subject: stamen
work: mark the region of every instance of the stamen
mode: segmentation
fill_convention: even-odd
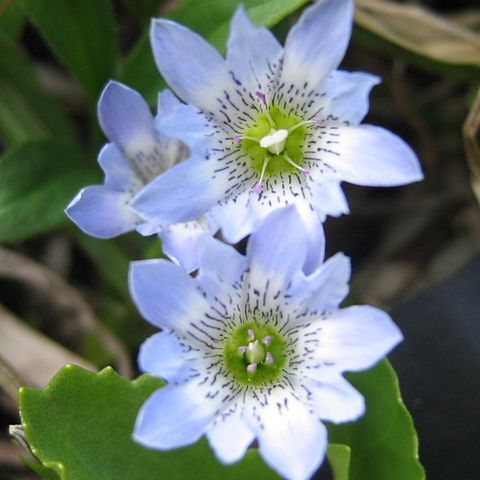
[[[274,363],[274,359],[270,351],[266,353],[265,362],[267,364],[272,364]]]
[[[237,135],[233,137],[232,136],[232,140],[236,142],[238,142],[242,140],[249,140],[257,143],[261,143],[260,142],[257,138],[249,136],[241,135]]]
[[[257,364],[253,363],[252,363],[247,366],[247,372],[251,373],[255,372],[257,368]]]
[[[302,167],[297,164],[285,153],[284,152],[283,157],[290,165],[291,165],[296,168],[300,171],[305,174],[309,174],[309,170]]]
[[[254,192],[258,194],[261,194],[263,190],[262,185],[263,177],[264,177],[267,166],[270,160],[270,156],[266,155],[263,162],[262,167],[260,178],[253,188]]]
[[[275,124],[272,118],[271,117],[267,107],[267,102],[266,95],[260,91],[256,91],[255,94],[261,101],[263,104],[265,108],[264,107],[264,112],[266,115],[271,128],[275,128]]]
[[[247,346],[241,346],[239,347],[238,348],[238,352],[242,354],[246,352],[248,348]]]
[[[266,345],[270,344],[272,340],[272,336],[265,336],[261,341],[262,343]]]
[[[253,329],[248,329],[247,334],[249,338],[249,339],[254,340],[255,337]]]
[[[290,133],[296,129],[304,125],[311,124],[318,124],[319,122],[319,120],[306,120],[301,122],[300,122],[295,125],[294,125],[288,129],[288,133]]]

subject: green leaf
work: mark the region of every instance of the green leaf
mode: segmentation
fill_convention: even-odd
[[[47,466],[59,473],[61,480],[156,480],[160,479],[179,480],[189,479],[202,480],[220,479],[231,480],[260,479],[264,480],[280,478],[264,465],[256,451],[249,451],[242,461],[227,467],[216,460],[206,441],[202,440],[193,446],[173,451],[163,452],[146,449],[133,442],[131,435],[138,410],[151,393],[163,384],[153,377],[143,376],[132,382],[123,379],[109,367],[98,374],[92,373],[74,366],[67,366],[60,371],[44,390],[24,388],[20,392],[20,410],[26,437],[35,455]]]
[[[123,3],[131,12],[134,15],[143,23],[148,22],[151,17],[155,16],[159,9],[160,0],[122,0]]]
[[[63,0],[20,0],[21,4],[30,19],[39,29],[54,54],[65,64],[84,87],[90,97],[96,100],[99,91],[108,79],[112,77],[117,57],[117,49],[113,18],[110,2],[106,0],[83,0],[79,1]]]
[[[333,480],[349,480],[349,469],[350,463],[351,451],[350,447],[346,445],[336,444],[331,444],[328,446],[327,455],[328,459],[333,472]]]
[[[418,441],[411,417],[402,401],[397,378],[388,361],[384,360],[368,371],[347,375],[348,380],[365,396],[367,407],[366,414],[357,422],[345,425],[328,425],[329,435],[329,440],[333,443],[348,445],[351,450],[350,473],[349,480],[423,480],[426,476],[418,458]]]
[[[226,43],[231,19],[239,2],[235,0],[185,0],[171,13],[170,18],[188,27],[202,35],[217,48],[221,51],[225,51]],[[147,34],[140,39],[140,40],[126,60],[120,75],[121,80],[139,91],[152,103],[156,100],[156,96],[161,89],[165,88],[165,84],[156,68]],[[246,0],[242,2],[251,19],[257,24],[269,27],[276,24],[285,17],[305,4],[308,0]]]
[[[44,138],[55,138],[75,141],[75,132],[69,119],[52,99],[41,92],[32,64],[23,53],[7,35],[0,31],[0,137],[7,145],[12,146],[30,140]]]
[[[0,31],[1,31],[10,37],[15,40],[19,38],[23,31],[26,21],[25,15],[20,5],[15,2],[9,2],[9,0],[4,0],[0,5]]]
[[[78,151],[70,146],[52,141],[43,140],[26,143],[10,151],[0,159],[0,242],[21,240],[59,225],[67,219],[63,210],[82,185],[92,183],[96,177],[91,168],[87,167]]]

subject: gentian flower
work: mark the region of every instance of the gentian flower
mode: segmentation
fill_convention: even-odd
[[[343,372],[364,370],[374,365],[402,339],[400,333],[387,314],[370,306],[356,306],[340,309],[339,305],[347,294],[350,271],[349,260],[342,254],[335,255],[309,275],[303,273],[307,256],[304,225],[294,207],[287,207],[269,215],[249,239],[246,256],[241,255],[233,247],[203,238],[198,275],[194,278],[164,259],[133,262],[130,273],[130,288],[134,300],[144,318],[163,330],[145,341],[138,356],[141,370],[167,380],[168,385],[153,393],[142,407],[137,419],[134,435],[136,441],[150,448],[168,450],[194,443],[205,433],[218,459],[227,464],[240,460],[255,438],[262,458],[275,470],[288,479],[301,480],[309,478],[323,461],[327,444],[327,435],[323,420],[336,423],[353,421],[363,414],[365,407],[363,397],[343,377]],[[318,247],[323,254],[323,244]]]
[[[162,227],[158,222],[146,222],[132,207],[132,202],[136,195],[161,173],[189,157],[189,149],[184,143],[177,139],[169,137],[159,131],[147,104],[139,93],[117,82],[112,81],[107,84],[99,100],[98,111],[101,127],[111,142],[104,146],[99,155],[98,161],[105,174],[105,184],[90,186],[82,189],[67,207],[66,213],[81,229],[90,235],[101,238],[110,238],[136,229],[143,234],[159,233],[162,239],[164,252],[172,258],[180,262],[184,268],[190,271],[196,268],[196,242],[201,236],[210,234],[215,229],[205,216],[195,221]],[[157,120],[175,111],[179,102],[170,91],[166,90],[159,95]]]
[[[197,34],[174,22],[162,19],[152,22],[151,41],[156,62],[161,73],[181,100],[199,109],[196,113],[179,105],[174,115],[160,121],[166,132],[175,133],[188,144],[194,139],[204,150],[192,148],[192,158],[176,166],[151,183],[134,201],[134,206],[145,218],[165,224],[191,220],[209,211],[227,241],[234,243],[253,231],[262,219],[273,210],[289,205],[296,205],[308,234],[306,240],[312,247],[321,240],[320,222],[328,215],[348,214],[348,206],[340,186],[342,181],[371,186],[393,186],[420,180],[422,175],[416,155],[399,137],[379,127],[360,124],[368,109],[368,94],[379,78],[365,73],[351,73],[336,70],[344,55],[351,33],[354,0],[323,0],[306,9],[287,37],[284,49],[267,29],[254,27],[241,6],[233,17],[226,59]],[[312,270],[319,261],[315,248],[308,248],[311,257],[306,268]],[[206,128],[210,131],[203,144],[198,142],[198,133]]]

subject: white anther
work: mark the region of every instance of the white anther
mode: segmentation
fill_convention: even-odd
[[[272,340],[272,336],[264,336],[266,337],[262,338],[261,342],[266,345],[268,345]]]
[[[274,363],[274,359],[271,353],[269,352],[267,352],[265,358],[265,363],[268,364],[272,364]]]

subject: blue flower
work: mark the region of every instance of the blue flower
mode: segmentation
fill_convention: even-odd
[[[162,240],[165,253],[180,263],[185,268],[190,271],[196,268],[196,243],[201,236],[210,234],[210,230],[214,228],[205,216],[194,221],[161,227],[159,223],[146,221],[132,207],[133,198],[161,173],[189,157],[189,148],[182,141],[164,135],[158,129],[148,106],[139,93],[117,82],[112,81],[107,84],[99,100],[98,111],[100,123],[104,132],[111,142],[104,146],[99,155],[98,161],[105,174],[105,184],[90,186],[82,189],[67,207],[66,213],[82,230],[93,236],[101,238],[110,238],[136,229],[143,234],[159,233]],[[159,95],[157,121],[175,111],[180,103],[170,91],[166,90]]]
[[[245,257],[229,246],[203,238],[199,272],[195,279],[167,260],[153,260],[133,262],[130,273],[130,287],[133,298],[143,317],[162,330],[145,341],[138,356],[141,370],[167,380],[168,385],[154,393],[143,406],[137,418],[134,435],[136,441],[150,448],[168,450],[194,443],[205,433],[218,459],[227,464],[240,460],[256,438],[260,454],[269,465],[286,478],[300,480],[308,479],[323,461],[327,444],[327,435],[323,420],[338,423],[355,420],[363,414],[365,407],[363,398],[343,377],[343,372],[370,369],[403,338],[387,314],[373,307],[357,306],[340,309],[339,305],[347,294],[350,271],[350,261],[342,254],[335,255],[309,275],[303,273],[307,256],[304,243],[305,231],[301,220],[293,206],[272,213],[250,237]],[[319,243],[318,247],[323,257],[324,245]]]
[[[134,206],[145,218],[167,224],[194,219],[208,211],[228,242],[234,243],[250,233],[269,212],[287,205],[296,205],[308,234],[307,240],[312,247],[321,239],[320,223],[328,215],[348,214],[348,206],[340,186],[342,181],[371,186],[393,186],[420,180],[422,175],[416,155],[399,137],[379,127],[359,124],[367,113],[369,91],[380,80],[373,75],[335,70],[344,56],[351,33],[353,10],[353,0],[323,0],[306,9],[297,24],[291,29],[283,48],[267,29],[254,27],[240,6],[233,18],[226,59],[197,34],[174,22],[162,19],[152,22],[151,40],[156,63],[163,76],[182,100],[198,108],[196,112],[185,105],[178,107],[174,115],[159,121],[165,132],[177,135],[191,147],[192,158],[163,174],[136,198]],[[313,269],[318,260],[314,249],[309,249],[312,256],[308,268]],[[204,143],[198,141],[198,132],[203,132]]]

